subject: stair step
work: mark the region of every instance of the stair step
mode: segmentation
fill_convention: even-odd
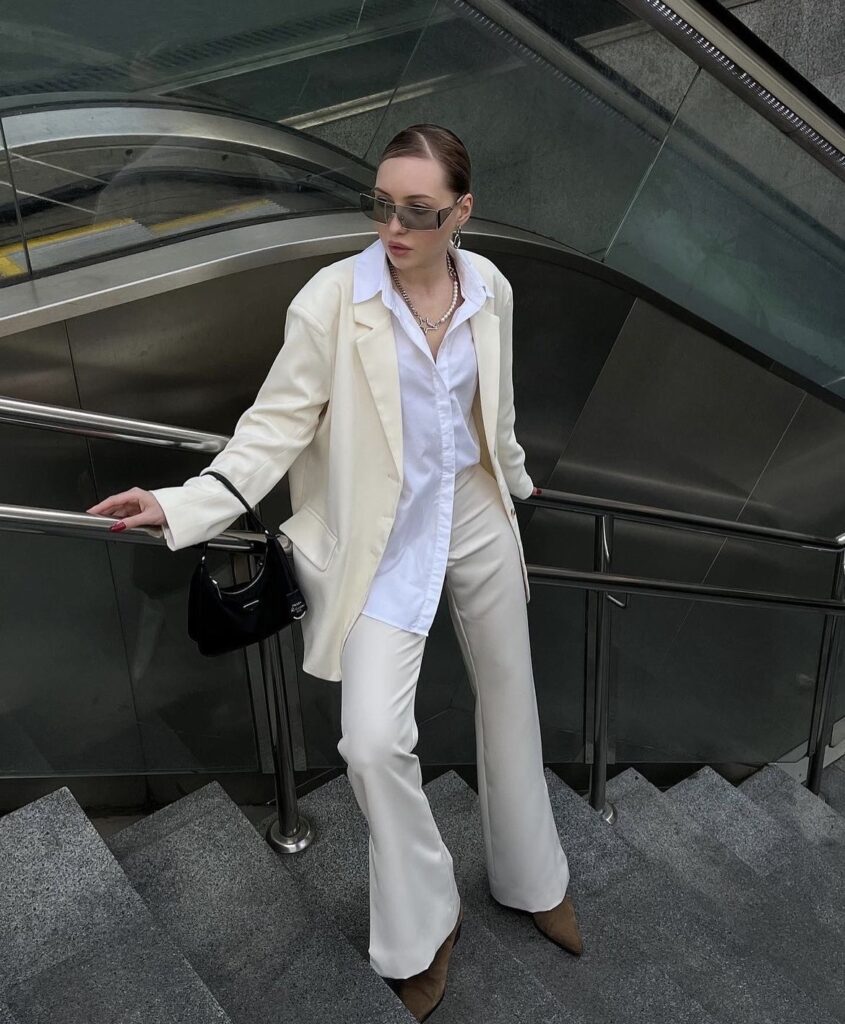
[[[696,903],[722,929],[727,929],[732,945],[745,960],[745,968],[754,985],[770,990],[782,986],[781,1000],[787,998],[790,983],[800,989],[798,1013],[809,1014],[816,1002],[834,1017],[845,1005],[845,955],[840,948],[839,936],[807,916],[802,907],[790,906],[774,896],[748,866],[700,828],[635,769],[630,768],[607,783],[606,796],[616,807],[618,817],[613,827],[647,857],[663,864],[673,877],[673,883],[684,889],[684,903]],[[797,935],[813,935],[812,943],[796,942]]]
[[[632,768],[622,774],[637,782],[617,803],[618,807],[625,806],[631,813],[623,824],[643,832],[643,838],[629,837],[644,851],[646,840],[652,843],[650,851],[667,859],[688,884],[696,886],[704,897],[711,899],[713,911],[734,915],[734,908],[756,916],[762,912],[778,915],[772,920],[799,927],[802,920],[807,927],[818,928],[834,943],[838,941],[837,930],[816,919],[799,889],[781,891],[774,907],[771,898],[772,888],[769,882],[763,883],[761,865],[783,866],[778,848],[783,832],[770,816],[708,766],[663,793]],[[614,778],[608,785],[609,798],[617,802]],[[795,848],[803,858],[807,852],[802,844]],[[717,900],[712,900],[717,887],[721,887]]]
[[[753,1022],[823,1020],[830,1022],[837,1018],[819,1009],[814,1002],[768,973],[765,984],[755,972],[760,965],[754,954],[750,955],[736,942],[730,926],[708,914],[697,899],[664,866],[650,860],[632,846],[614,826],[609,825],[555,775],[547,769],[550,790],[564,845],[580,826],[584,806],[594,815],[593,819],[631,850],[638,860],[597,900],[593,913],[609,919],[620,932],[627,932],[631,940],[646,944],[646,956],[652,961],[666,966],[672,980],[716,1018],[749,1024]],[[631,784],[630,778],[618,783],[620,790]],[[613,935],[615,942],[625,937]]]
[[[438,827],[453,857],[458,884],[469,911],[509,949],[557,999],[568,1020],[638,1024],[709,1024],[722,1018],[709,1014],[671,978],[666,963],[650,954],[650,936],[640,934],[636,912],[633,921],[620,919],[610,893],[635,875],[641,856],[624,843],[581,797],[573,792],[547,770],[549,790],[571,871],[570,888],[585,946],[581,957],[575,957],[548,940],[534,924],[531,916],[500,905],[490,894],[478,796],[453,770],[429,782],[425,787]]]
[[[0,931],[3,947],[0,959],[0,1001],[9,1021],[31,1024],[57,1020],[65,1024],[112,1024],[117,1021],[170,1024],[175,1020],[189,1024],[228,1024],[229,1019],[188,962],[162,935],[145,905],[67,787],[61,787],[0,819],[0,859],[5,883],[0,888]]]
[[[826,929],[845,937],[845,883],[825,858],[807,846],[795,831],[786,828],[765,809],[707,765],[666,791],[663,798],[678,807],[705,832],[717,839],[720,845],[740,859],[762,878],[771,892],[780,894],[787,904],[806,907],[807,913],[822,923]]]
[[[300,809],[315,829],[316,837],[309,847],[286,861],[286,866],[314,889],[317,899],[369,964],[369,830],[345,773],[300,798]],[[565,1013],[552,995],[494,934],[489,932],[467,902],[459,882],[464,913],[460,940],[450,960],[446,997],[436,1011],[439,1024],[503,1024],[522,1021],[555,1024],[582,1024],[582,1018]]]
[[[395,994],[361,959],[285,864],[290,855],[275,854],[218,782],[212,782],[110,837],[107,842],[162,929],[193,964],[235,1024],[256,1024],[264,1020],[335,1021],[342,1006],[344,1024],[406,1024],[412,1017]]]
[[[794,777],[776,765],[770,763],[741,782],[738,788],[746,795],[769,811],[776,818],[801,836],[806,848],[814,848],[836,865],[845,865],[845,819]]]
[[[151,814],[143,816],[125,827],[107,837],[105,841],[119,861],[124,853],[137,853],[146,846],[153,845],[169,836],[191,822],[203,820],[206,814],[212,812],[219,806],[220,795],[213,782],[201,787],[184,797],[170,803]]]
[[[308,884],[352,945],[369,964],[369,833],[367,823],[359,809],[345,772],[299,798],[299,807],[314,831],[315,837],[307,848],[288,858],[284,865],[303,882]]]
[[[845,758],[841,758],[825,767],[822,773],[822,778],[820,790],[829,806],[839,814],[845,817]]]

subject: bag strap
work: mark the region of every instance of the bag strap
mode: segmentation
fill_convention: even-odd
[[[259,526],[262,531],[270,538],[270,533],[240,493],[229,480],[218,471],[210,469],[201,470],[199,475],[209,475],[213,476],[222,482],[243,504],[249,517],[251,517]]]

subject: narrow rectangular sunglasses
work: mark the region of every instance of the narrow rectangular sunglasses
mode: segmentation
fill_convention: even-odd
[[[382,223],[389,223],[395,211],[403,228],[415,230],[434,230],[438,229],[463,196],[459,197],[451,206],[437,210],[425,207],[398,205],[370,193],[359,192],[361,211],[372,220]]]

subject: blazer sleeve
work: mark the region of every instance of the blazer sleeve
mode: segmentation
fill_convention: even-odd
[[[525,469],[525,451],[515,437],[515,415],[513,377],[513,293],[511,284],[506,281],[506,296],[500,317],[501,341],[500,368],[500,396],[497,429],[497,456],[510,493],[520,498],[525,498],[531,495],[534,485],[531,478]]]
[[[287,311],[283,343],[253,403],[240,417],[229,441],[205,469],[179,486],[156,488],[151,491],[163,508],[168,523],[160,528],[169,549],[174,551],[212,539],[228,527],[245,511],[241,502],[216,478],[204,474],[208,468],[218,470],[230,480],[252,507],[281,480],[299,454],[313,438],[323,408],[330,398],[333,359],[331,336],[309,311],[293,301]]]

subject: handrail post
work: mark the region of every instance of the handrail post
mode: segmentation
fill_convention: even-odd
[[[276,814],[266,828],[265,837],[270,845],[279,853],[296,853],[309,845],[313,837],[309,821],[299,814],[288,722],[287,705],[280,682],[282,670],[278,647],[278,637],[274,635],[261,641],[260,647],[265,693],[271,725],[271,740],[274,771]]]
[[[826,614],[825,618],[815,688],[810,733],[808,741],[808,765],[806,787],[816,795],[820,793],[825,751],[832,734],[833,700],[833,678],[841,634],[840,615]],[[841,600],[845,589],[845,548],[837,552],[835,563],[835,574],[831,597],[835,600]]]
[[[594,712],[593,727],[593,758],[590,777],[590,804],[610,822],[615,816],[614,810],[606,808],[606,792],[608,737],[609,672],[611,632],[610,601],[608,592],[598,590],[596,599]],[[594,567],[601,572],[608,572],[611,563],[614,526],[613,514],[603,514],[596,517],[594,556]]]
[[[276,809],[276,814],[269,823],[265,832],[266,841],[279,853],[295,853],[307,847],[313,839],[313,832],[307,819],[299,814],[288,712],[278,633],[259,642],[266,707],[270,726]],[[260,518],[260,510],[257,504],[254,511]],[[285,549],[283,557],[289,557]]]

